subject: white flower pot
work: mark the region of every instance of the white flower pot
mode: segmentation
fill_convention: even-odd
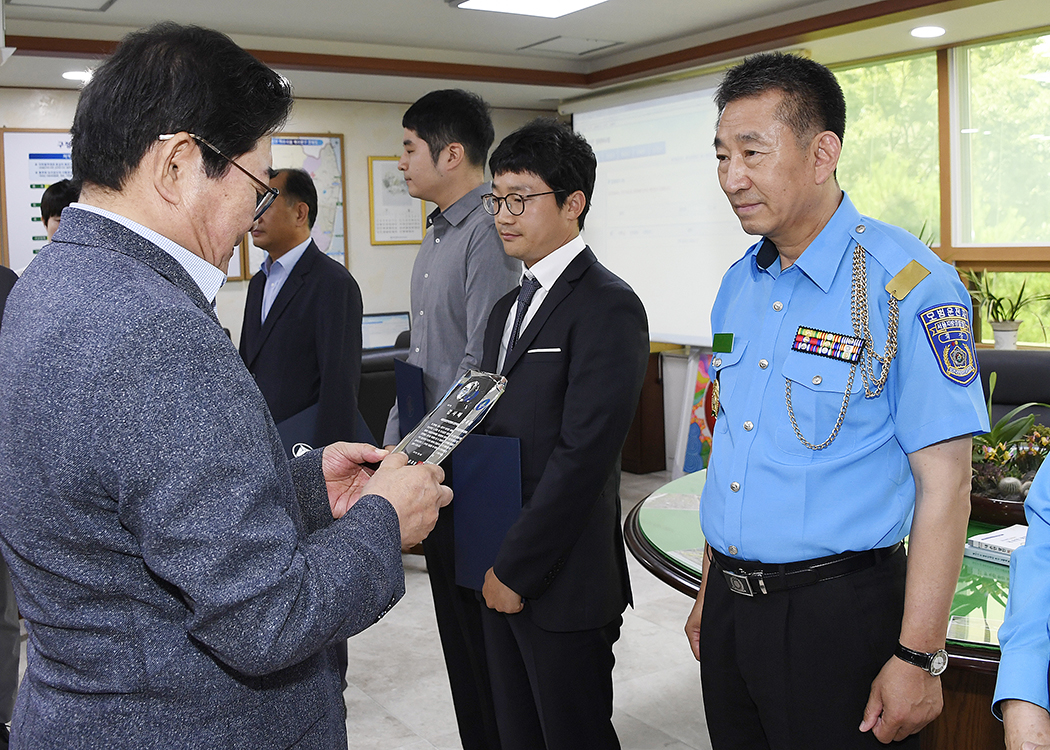
[[[994,348],[1000,350],[1015,350],[1017,346],[1018,329],[1022,321],[1018,320],[1010,320],[1006,321],[990,321],[990,325],[993,330],[994,340]]]

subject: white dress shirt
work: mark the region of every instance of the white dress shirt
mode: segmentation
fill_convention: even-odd
[[[227,280],[226,274],[206,260],[151,229],[120,215],[95,206],[73,202],[70,207],[101,215],[123,226],[159,247],[170,255],[184,268],[201,290],[207,300],[214,306],[217,293]]]
[[[578,235],[567,243],[535,263],[528,270],[523,267],[522,278],[529,274],[541,284],[534,295],[522,321],[519,333],[520,339],[551,288],[568,266],[587,246],[582,236]],[[501,341],[497,372],[502,371],[514,325],[518,304],[514,303],[509,311]]]

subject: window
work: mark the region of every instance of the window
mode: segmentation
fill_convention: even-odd
[[[954,245],[1050,245],[1050,35],[959,48],[955,50],[957,131],[958,177],[953,213],[958,219]]]
[[[936,54],[930,53],[918,57],[872,64],[834,71],[846,97],[847,119],[843,150],[838,169],[839,182],[861,213],[904,228],[930,244],[940,242],[940,214],[938,110],[938,86]]]

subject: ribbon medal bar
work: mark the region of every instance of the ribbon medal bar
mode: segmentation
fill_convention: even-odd
[[[792,347],[796,351],[816,355],[854,364],[859,361],[864,341],[860,338],[844,334],[830,332],[803,326],[799,326]]]

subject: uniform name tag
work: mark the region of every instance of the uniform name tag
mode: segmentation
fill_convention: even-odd
[[[713,337],[713,351],[727,354],[732,353],[734,340],[734,333],[716,333]]]
[[[859,361],[864,342],[860,338],[844,334],[834,333],[808,327],[799,326],[792,346],[793,350],[825,357],[854,364]]]
[[[978,370],[968,311],[963,304],[945,304],[932,307],[917,314],[923,325],[940,370],[946,378],[963,386],[969,385],[978,376]]]

